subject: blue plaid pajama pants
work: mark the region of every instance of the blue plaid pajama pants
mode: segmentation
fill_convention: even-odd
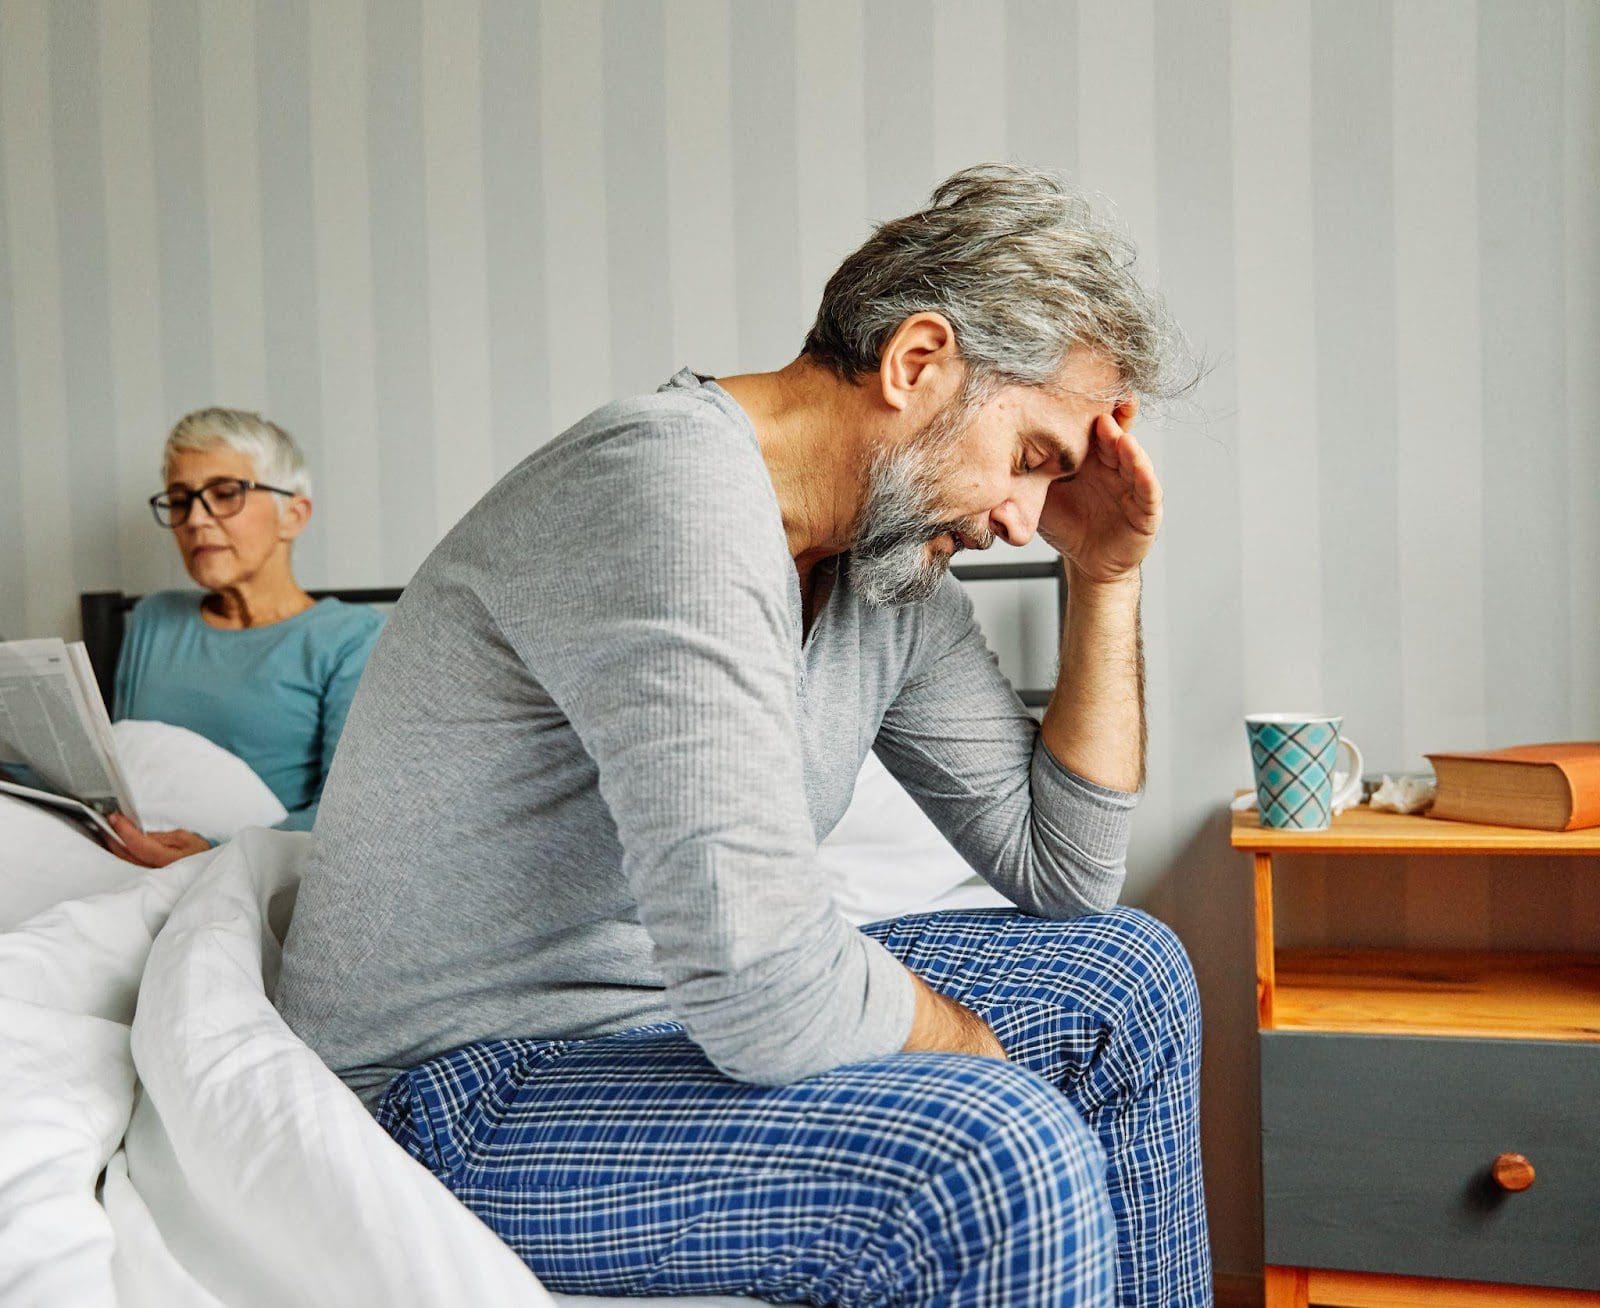
[[[674,1022],[583,1040],[498,1039],[453,1050],[400,1075],[386,1088],[377,1117],[393,1137],[511,1246],[552,1290],[599,1294],[743,1294],[775,1302],[850,1305],[1210,1305],[1212,1292],[1198,1134],[1199,1001],[1192,970],[1174,933],[1144,912],[1120,908],[1057,923],[1002,910],[916,914],[863,927],[934,988],[963,1002],[990,1022],[1012,1062],[952,1054],[900,1054],[848,1066],[779,1088],[738,1083],[720,1074]]]

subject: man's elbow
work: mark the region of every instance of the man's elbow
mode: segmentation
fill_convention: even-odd
[[[775,1059],[744,1045],[714,1040],[696,1040],[711,1064],[722,1074],[732,1080],[756,1086],[773,1087],[790,1085],[832,1069],[833,1063],[816,1064],[810,1061],[790,1058]]]
[[[679,1016],[689,1036],[718,1071],[733,1080],[752,1085],[777,1086],[792,1084],[842,1065],[838,1049],[810,1028],[812,1023],[772,1022],[759,1031],[743,1027],[731,1027],[719,1020],[709,1020],[678,1005]]]
[[[705,975],[669,987],[668,1001],[686,1032],[721,1073],[739,1082],[769,1086],[788,1085],[837,1068],[899,1051],[909,1031],[915,1001],[905,968],[840,920],[840,950],[821,968],[783,966],[788,960],[770,959],[743,972]]]
[[[1045,871],[1041,868],[1034,877],[1028,879],[1018,899],[1018,908],[1028,915],[1051,920],[1063,920],[1108,911],[1119,904],[1126,877],[1126,862],[1120,859],[1113,864],[1102,864],[1086,859],[1076,859]]]

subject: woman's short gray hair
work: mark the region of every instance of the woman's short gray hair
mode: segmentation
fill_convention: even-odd
[[[827,283],[815,323],[805,339],[804,352],[849,382],[878,369],[883,348],[903,321],[916,312],[936,311],[951,321],[958,349],[970,368],[966,391],[985,392],[995,385],[1047,386],[1056,380],[1073,346],[1094,346],[1116,365],[1121,385],[1117,395],[1099,398],[1173,399],[1191,390],[1204,374],[1160,294],[1146,288],[1135,275],[1136,247],[1121,229],[1095,212],[1086,195],[1054,173],[1018,164],[985,163],[962,170],[937,186],[926,209],[879,225],[865,244],[848,256]]]
[[[167,438],[162,455],[162,481],[166,481],[172,456],[179,451],[202,450],[224,445],[251,458],[256,480],[309,498],[311,491],[311,479],[302,453],[293,438],[285,429],[254,412],[222,408],[206,408],[189,413],[179,420]]]

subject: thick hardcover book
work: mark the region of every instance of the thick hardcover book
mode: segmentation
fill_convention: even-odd
[[[1428,816],[1452,820],[1506,825],[1558,831],[1600,826],[1600,740],[1522,745],[1492,751],[1426,754],[1438,777],[1437,796]]]

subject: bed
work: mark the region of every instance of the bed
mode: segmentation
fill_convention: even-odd
[[[273,809],[205,746],[154,724],[118,724],[119,741],[143,733],[129,777],[139,803],[173,825],[196,825],[185,802],[208,802],[210,824],[238,823],[223,846],[152,873],[130,868],[48,817],[14,801],[0,802],[0,1146],[0,1244],[0,1301],[76,1304],[517,1303],[596,1308],[642,1301],[551,1295],[501,1242],[383,1132],[349,1091],[280,1020],[269,998],[311,837],[265,829]],[[856,923],[913,910],[1003,903],[962,861],[871,755],[848,813],[822,847],[822,859],[842,911]],[[97,674],[108,688],[130,596],[84,595],[84,628]],[[1053,577],[1064,602],[1059,566],[1014,564],[963,567],[971,579]],[[651,1299],[682,1308],[753,1303],[732,1298]],[[335,592],[363,602],[392,603],[397,591]]]

